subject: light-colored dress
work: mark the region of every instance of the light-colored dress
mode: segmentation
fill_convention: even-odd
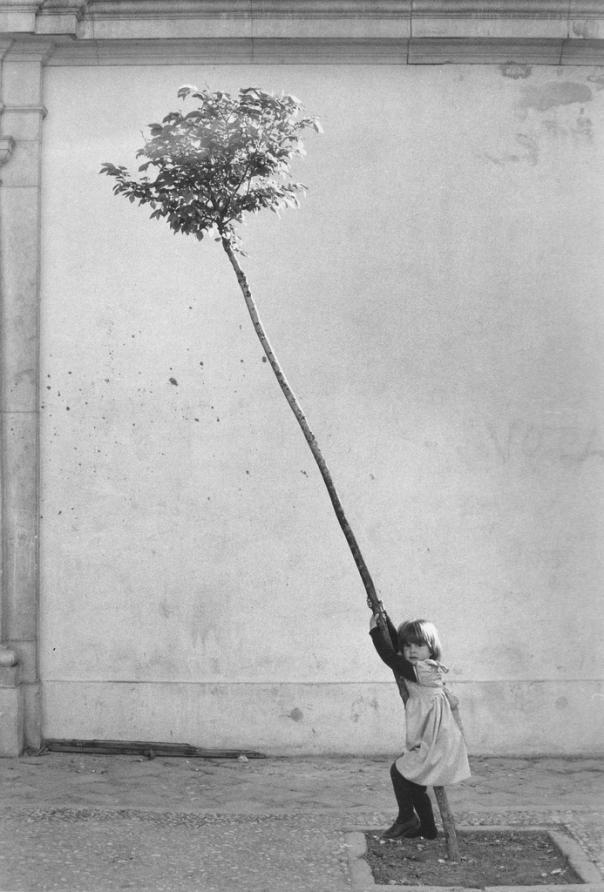
[[[435,660],[430,659],[417,662],[414,666],[418,681],[405,680],[409,695],[405,708],[406,718],[406,749],[396,761],[397,768],[403,776],[414,783],[425,786],[443,786],[461,781],[471,776],[466,747],[462,732],[455,718],[453,711],[457,704],[456,698],[445,688],[443,675],[449,670]]]

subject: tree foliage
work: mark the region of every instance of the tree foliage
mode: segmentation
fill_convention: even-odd
[[[304,184],[291,181],[289,166],[292,158],[305,154],[300,134],[309,127],[320,133],[320,125],[314,117],[303,117],[301,101],[290,95],[276,96],[254,87],[241,88],[236,96],[183,85],[178,91],[179,99],[196,101],[196,107],[186,113],[170,112],[161,122],[149,124],[150,136],[136,156],[146,159],[138,168],[139,178],[133,178],[125,167],[105,162],[100,171],[115,179],[113,192],[141,204],[148,204],[152,208],[151,218],[166,218],[174,233],[192,234],[201,241],[206,235],[228,239],[235,249],[241,250],[234,226],[241,222],[245,214],[267,209],[277,212],[285,206],[298,206],[298,193],[305,189]]]

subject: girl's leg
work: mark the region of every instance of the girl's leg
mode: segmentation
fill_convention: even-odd
[[[414,809],[420,819],[421,827],[421,835],[427,839],[435,839],[438,834],[434,819],[432,804],[429,796],[426,791],[426,787],[409,782],[411,790],[411,797]]]
[[[420,823],[414,811],[412,792],[413,785],[397,770],[396,763],[392,763],[390,774],[395,795],[399,810],[398,815],[393,825],[383,834],[383,838],[391,839],[416,837],[420,835]]]

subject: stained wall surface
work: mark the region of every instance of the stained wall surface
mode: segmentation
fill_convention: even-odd
[[[41,653],[45,737],[175,740],[204,746],[253,747],[272,753],[388,752],[400,749],[403,715],[391,674],[371,649],[364,591],[308,449],[262,355],[221,245],[176,236],[141,209],[111,195],[111,182],[98,171],[104,160],[133,167],[145,126],[179,105],[175,92],[184,82],[230,91],[249,85],[296,94],[322,122],[325,135],[307,138],[307,157],[294,172],[310,189],[300,210],[256,218],[243,228],[246,268],[268,333],[317,436],[381,596],[394,620],[427,616],[441,629],[451,686],[460,697],[470,750],[483,753],[594,752],[602,743],[602,523],[604,516],[603,315],[604,75],[590,67],[330,65],[99,67],[46,68],[42,214]]]

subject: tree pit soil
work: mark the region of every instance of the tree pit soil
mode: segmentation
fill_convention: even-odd
[[[441,837],[433,841],[422,839],[381,840],[378,832],[366,832],[367,852],[365,856],[377,885],[453,886],[468,888],[503,885],[516,886],[583,883],[581,879],[570,866],[564,854],[560,851],[546,831],[538,830],[458,830],[457,834],[461,859],[457,862],[448,861],[445,839]]]

